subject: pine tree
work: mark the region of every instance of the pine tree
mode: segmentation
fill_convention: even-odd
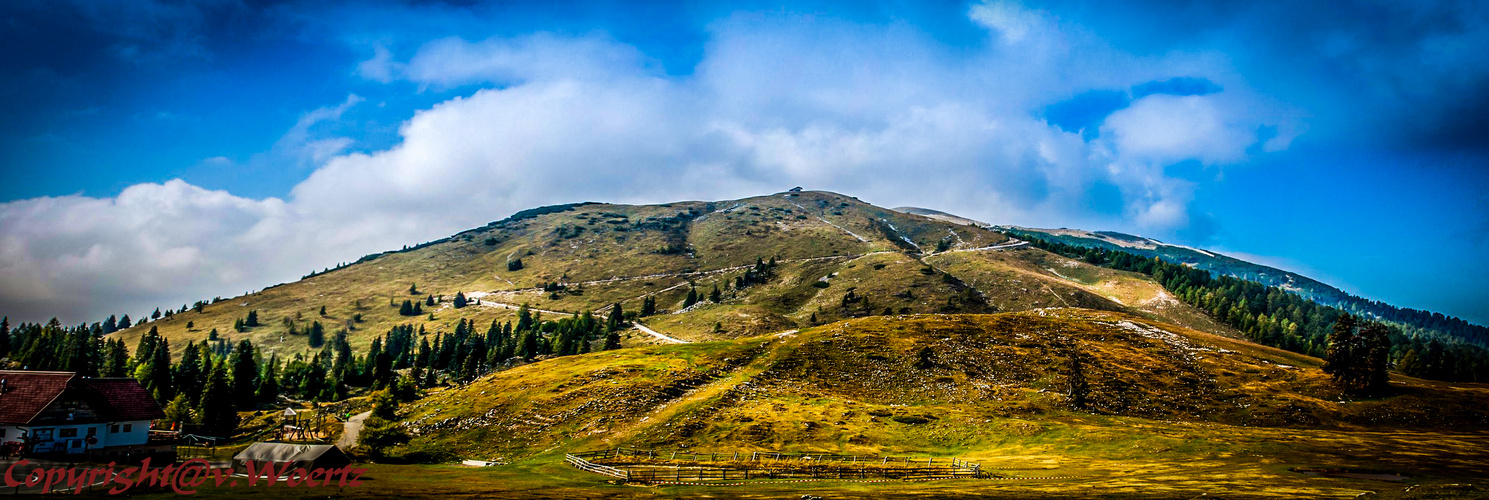
[[[410,295],[416,295],[420,294],[415,284],[411,284],[409,289],[408,292]]]
[[[257,310],[250,310],[248,314],[244,323],[245,327],[255,327],[260,326]]]
[[[516,271],[520,270],[524,268],[524,264],[520,258],[507,262],[507,271]]]
[[[606,331],[613,332],[620,329],[624,321],[624,314],[620,303],[615,303],[610,314],[607,319],[606,326]]]
[[[517,353],[520,356],[526,361],[530,361],[539,354],[538,339],[535,332],[529,330],[524,333],[522,337],[520,347]]]
[[[118,321],[115,315],[110,315],[103,323],[102,327],[104,335],[112,333],[118,330]]]
[[[117,327],[121,330],[126,329],[131,327],[132,325],[130,318],[128,314],[125,314],[121,316]]]
[[[649,296],[643,299],[642,307],[639,313],[640,317],[650,316],[656,313],[656,306],[655,297]]]
[[[326,306],[322,305],[319,311],[319,315],[323,317],[327,315],[327,311]]]
[[[210,374],[199,405],[200,422],[208,433],[215,436],[224,437],[232,437],[239,422],[234,403],[233,391],[228,380],[228,370],[225,363],[216,363]]]
[[[128,360],[127,347],[122,339],[106,339],[102,363],[100,370],[100,375],[106,377],[122,377],[126,376],[128,365]]]
[[[619,332],[616,330],[612,330],[606,335],[605,339],[604,350],[610,350],[619,349],[621,346]]]
[[[307,340],[309,347],[316,349],[321,348],[325,342],[325,335],[323,326],[320,322],[316,321],[312,323],[307,336]]]
[[[717,285],[714,286],[709,296],[709,300],[712,302],[717,303],[721,302],[721,293]]]
[[[276,403],[280,392],[280,387],[278,381],[277,369],[278,365],[277,355],[271,355],[270,360],[266,363],[263,374],[260,378],[260,382],[257,390],[258,402],[272,405]]]
[[[238,343],[233,355],[232,364],[232,373],[233,377],[232,396],[237,401],[244,405],[245,409],[252,407],[256,397],[256,392],[259,382],[259,368],[254,356],[254,347],[250,340],[244,339]]]
[[[8,320],[8,316],[0,318],[0,358],[6,357],[9,353],[11,346],[11,339],[10,326]]]
[[[463,292],[458,291],[453,301],[453,308],[464,308],[467,304],[467,300],[463,293]]]
[[[690,290],[684,301],[683,307],[686,308],[691,306],[697,303],[699,299],[696,289],[690,287]]]
[[[1377,392],[1387,387],[1389,383],[1389,359],[1391,348],[1390,332],[1389,328],[1378,322],[1369,322],[1360,331],[1364,351],[1360,362],[1364,363],[1363,390],[1370,392]]]
[[[1367,379],[1365,358],[1368,350],[1360,336],[1356,334],[1357,320],[1348,313],[1338,318],[1328,338],[1328,346],[1323,370],[1332,376],[1335,383],[1348,390],[1360,390],[1365,388]]]
[[[162,313],[160,309],[156,308],[152,314],[150,315],[151,319],[159,319],[162,317]]]
[[[196,401],[200,399],[200,394],[204,384],[206,376],[200,351],[194,344],[188,344],[182,355],[181,359],[176,368],[174,380],[176,384],[178,392],[186,397],[188,401]]]

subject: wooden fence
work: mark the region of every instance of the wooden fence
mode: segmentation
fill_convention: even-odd
[[[633,482],[761,480],[776,479],[932,479],[989,477],[979,465],[956,458],[926,458],[817,454],[790,454],[769,452],[733,453],[658,453],[652,450],[609,449],[587,452],[566,454],[566,462],[580,469]]]

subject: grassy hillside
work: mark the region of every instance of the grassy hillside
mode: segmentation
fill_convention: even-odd
[[[1166,300],[1161,287],[1141,275],[1121,275],[1029,248],[1009,247],[1008,237],[991,230],[880,208],[831,192],[801,192],[717,202],[683,202],[645,206],[578,204],[537,209],[411,249],[370,256],[352,265],[266,289],[115,333],[132,347],[149,328],[157,328],[178,352],[189,342],[207,338],[211,329],[232,343],[247,337],[267,352],[285,356],[312,351],[304,333],[317,321],[330,332],[347,328],[351,344],[358,351],[395,325],[412,324],[431,334],[451,331],[461,318],[481,324],[510,320],[514,312],[503,305],[529,304],[536,309],[565,313],[600,310],[618,302],[628,311],[638,311],[644,298],[655,297],[660,314],[642,320],[657,331],[686,340],[731,338],[783,331],[874,314],[977,313],[1071,306],[1127,312],[1220,334],[1232,334],[1191,308]],[[774,258],[778,262],[767,281],[736,287],[749,265]],[[420,301],[433,294],[441,302],[418,316],[399,316],[403,300]],[[706,297],[717,286],[723,299],[683,309],[690,289]],[[482,298],[479,305],[456,310],[449,304],[458,291]],[[261,325],[236,333],[234,323],[256,310]],[[522,269],[509,270],[508,263],[521,259]]]
[[[789,334],[623,350],[553,359],[490,375],[473,383],[438,393],[409,407],[408,423],[418,436],[410,448],[448,450],[464,456],[522,457],[558,446],[574,448],[622,446],[751,450],[790,450],[867,454],[935,451],[946,454],[971,454],[997,446],[1011,436],[1029,436],[1087,425],[1134,425],[1141,421],[1188,422],[1243,427],[1360,429],[1364,426],[1483,427],[1489,415],[1478,402],[1489,393],[1483,386],[1451,387],[1410,379],[1397,379],[1395,396],[1352,402],[1328,385],[1316,359],[1152,321],[1128,314],[1071,309],[1048,309],[1023,313],[873,317],[830,324]],[[1072,394],[1073,376],[1085,380],[1081,404]],[[1078,357],[1080,375],[1071,366]]]

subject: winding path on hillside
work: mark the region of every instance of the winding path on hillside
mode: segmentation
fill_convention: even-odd
[[[370,415],[372,411],[367,411],[353,416],[344,423],[344,430],[343,434],[336,444],[342,450],[349,450],[355,446],[364,422]]]
[[[660,340],[665,342],[679,344],[688,343],[690,342],[668,336],[647,327],[639,321],[633,322],[636,329],[652,336]]]

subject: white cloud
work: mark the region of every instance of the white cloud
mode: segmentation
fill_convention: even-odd
[[[1248,111],[1268,102],[1249,93],[1219,59],[1191,54],[1138,58],[1112,50],[1090,34],[1056,27],[1040,13],[999,5],[975,6],[968,16],[1026,47],[996,45],[974,55],[951,51],[904,25],[868,26],[823,19],[727,19],[715,24],[702,61],[686,78],[658,75],[642,53],[602,36],[564,37],[544,34],[470,42],[452,38],[429,42],[405,61],[382,48],[358,70],[373,81],[408,80],[435,88],[487,83],[490,87],[419,112],[401,127],[402,142],[384,151],[344,153],[350,140],[313,133],[317,124],[335,121],[361,101],[360,96],[307,114],[285,134],[272,157],[316,167],[285,199],[250,200],[176,181],[133,186],[114,198],[58,197],[0,203],[0,308],[25,312],[32,320],[53,313],[81,320],[258,288],[366,254],[437,238],[537,205],[577,201],[651,202],[738,197],[783,190],[796,185],[841,191],[884,206],[924,205],[994,222],[1143,229],[1156,236],[1185,225],[1193,184],[1163,175],[1165,162],[1192,160],[1218,164],[1238,160],[1255,141],[1255,127],[1282,123]],[[1089,142],[1044,123],[1035,110],[1084,90],[1125,86],[1175,75],[1226,78],[1224,92],[1200,98],[1149,96],[1107,119],[1102,136]],[[1116,192],[1117,211],[1091,208],[1092,192]]]
[[[1207,163],[1224,163],[1237,161],[1245,155],[1246,148],[1256,142],[1254,128],[1257,124],[1249,118],[1226,114],[1216,105],[1214,96],[1187,96],[1153,95],[1138,100],[1129,107],[1111,114],[1102,126],[1103,135],[1110,134],[1120,154],[1130,158],[1164,164],[1187,159],[1197,159]]]

